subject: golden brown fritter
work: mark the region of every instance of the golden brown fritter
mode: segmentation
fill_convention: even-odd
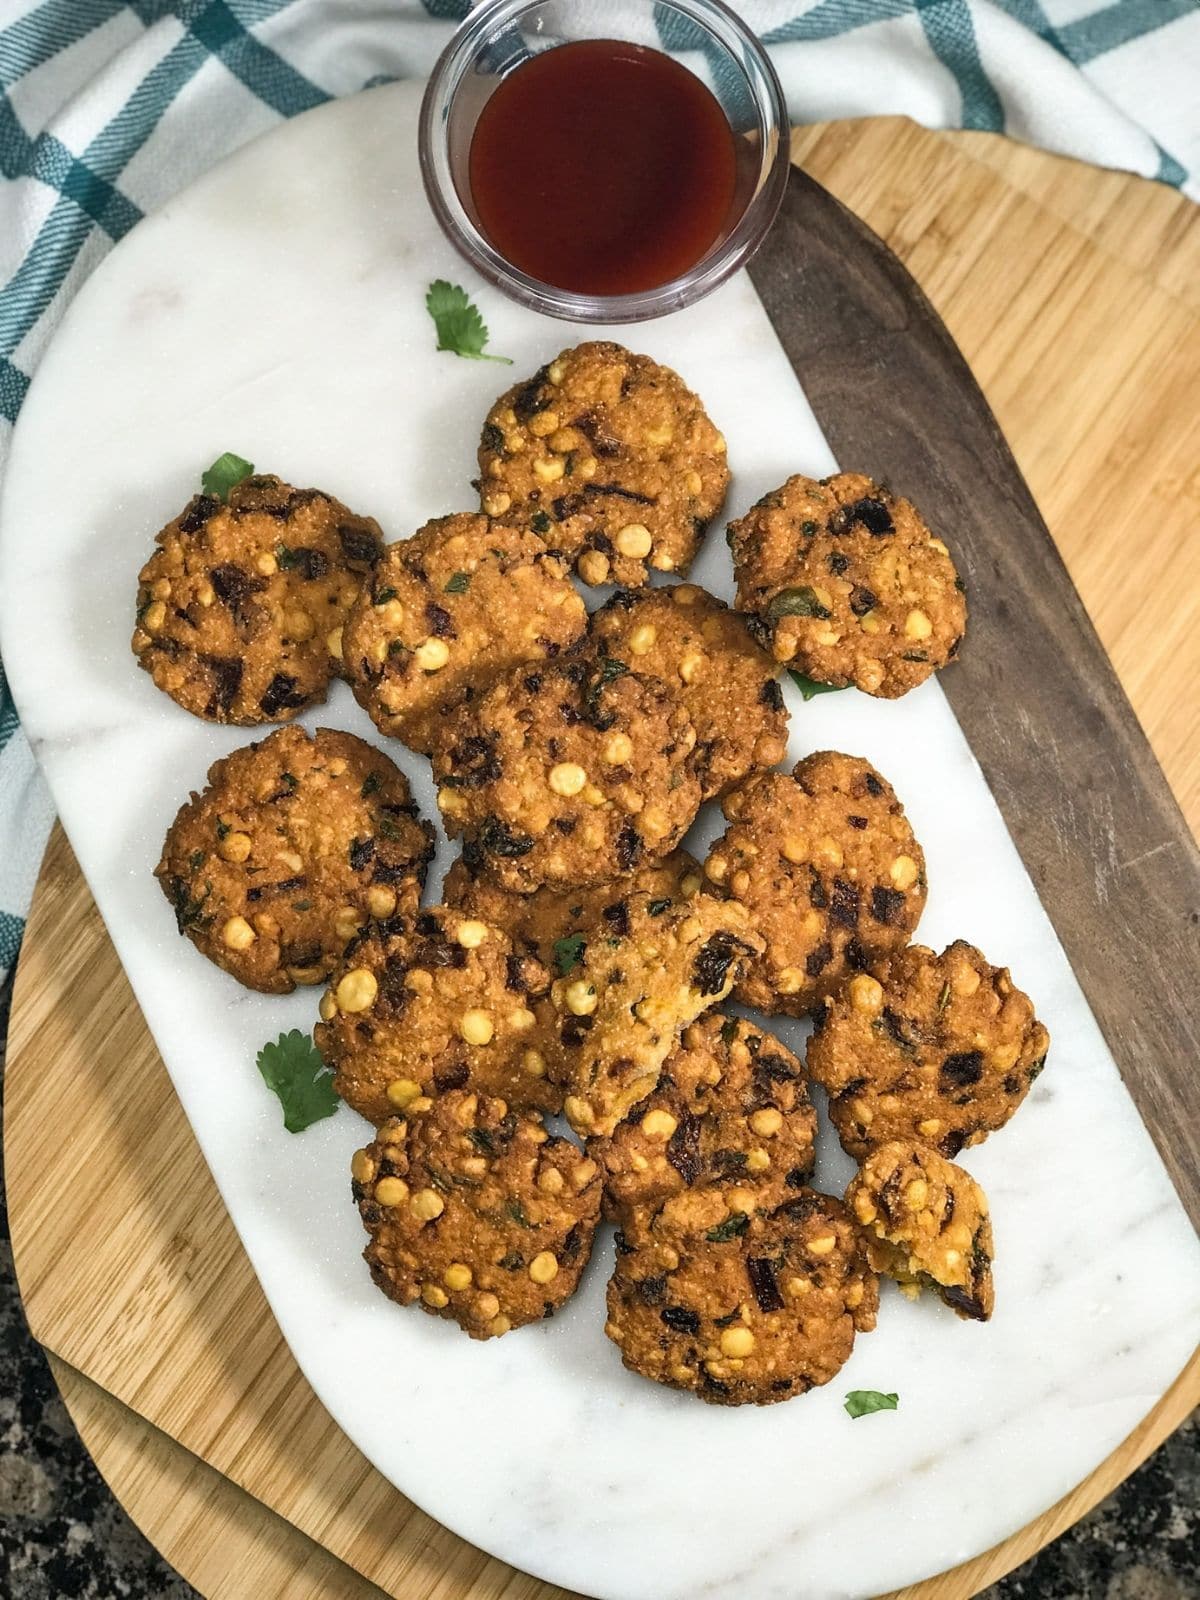
[[[472,1338],[485,1339],[552,1315],[574,1292],[590,1252],[601,1201],[598,1165],[566,1139],[549,1137],[538,1115],[514,1111],[501,1099],[458,1090],[411,1105],[405,1117],[385,1121],[374,1142],[352,1160],[353,1193],[371,1240],[363,1253],[375,1282],[390,1298],[457,1322]]]
[[[551,549],[567,555],[587,584],[619,583],[637,587],[647,581],[648,569],[685,574],[711,520],[722,507],[729,479],[724,438],[709,420],[699,400],[673,371],[607,340],[573,347],[501,396],[487,415],[479,452],[481,502],[485,512],[530,526]]]
[[[605,915],[591,931],[577,937],[550,990],[556,1021],[550,1045],[550,1075],[565,1085],[564,1111],[575,1130],[582,1135],[609,1135],[631,1107],[654,1088],[662,1066],[687,1024],[728,995],[741,962],[762,947],[740,905],[701,894],[682,904],[640,895],[627,896],[618,915]]]
[[[860,1159],[875,1145],[899,1139],[927,1143],[950,1159],[1004,1125],[1016,1111],[1044,1064],[1050,1038],[1027,996],[1014,985],[1006,968],[992,967],[972,945],[958,940],[940,955],[915,944],[851,980],[842,991],[827,999],[807,1051],[808,1070],[830,1093],[830,1116],[846,1151]]]
[[[859,1231],[840,1200],[803,1189],[770,1217],[727,1211],[720,1191],[709,1189],[680,1194],[655,1214],[618,1232],[616,1266],[608,1288],[607,1335],[618,1345],[625,1366],[647,1379],[692,1392],[712,1404],[776,1403],[830,1381],[851,1354],[855,1333],[875,1327],[879,1282],[867,1264]]]
[[[588,638],[598,657],[621,659],[641,674],[662,680],[686,708],[696,729],[695,765],[706,799],[721,795],[756,769],[775,766],[786,754],[788,721],[776,665],[752,639],[741,617],[707,592],[690,583],[635,592],[619,590],[591,620]]]
[[[328,978],[347,944],[369,919],[415,913],[434,846],[431,826],[420,820],[405,778],[385,755],[350,734],[322,728],[313,736],[292,725],[233,752],[210,767],[207,787],[182,806],[167,834],[155,874],[174,909],[179,929],[202,953],[249,988],[280,994]]]
[[[700,786],[690,761],[696,734],[686,711],[656,682],[629,672],[623,663],[571,660],[507,674],[462,716],[457,742],[441,747],[433,760],[439,807],[448,834],[466,836],[463,853],[471,869],[516,892],[528,893],[542,887],[588,887],[609,881],[673,850],[689,827],[700,804]]]
[[[140,571],[132,649],[157,686],[185,709],[206,720],[243,725],[290,721],[303,708],[324,699],[330,680],[341,673],[342,627],[360,588],[382,553],[382,538],[376,521],[355,515],[334,498],[314,489],[295,489],[273,476],[249,477],[230,490],[227,505],[207,493],[192,498],[186,509],[157,535],[157,549]]]
[[[932,534],[912,504],[861,474],[841,474],[819,481],[797,475],[763,498],[728,530],[738,584],[738,607],[755,615],[775,658],[823,684],[853,685],[872,695],[894,699],[918,685],[956,656],[966,625],[965,591],[945,544]]]
[[[657,1087],[608,1138],[589,1141],[589,1150],[603,1165],[608,1213],[618,1219],[631,1207],[655,1209],[684,1189],[720,1188],[727,1201],[732,1193],[745,1211],[772,1211],[809,1182],[815,1159],[816,1115],[808,1096],[801,1064],[786,1047],[748,1022],[711,1011],[686,1029],[677,1047],[665,1062]]]
[[[484,873],[473,876],[467,861],[460,857],[451,865],[442,886],[442,902],[506,930],[517,949],[525,949],[553,970],[570,958],[575,936],[607,918],[620,919],[621,909],[629,896],[642,894],[653,900],[686,901],[702,889],[703,879],[700,865],[686,850],[678,849],[660,859],[648,861],[627,876],[599,886],[583,889],[541,889],[524,896],[496,886]]]
[[[435,906],[412,917],[397,917],[371,926],[348,950],[319,1006],[321,1020],[313,1034],[318,1048],[335,1075],[334,1088],[357,1111],[377,1125],[431,1096],[462,1088],[502,1097],[519,1109],[558,1110],[562,1091],[547,1078],[544,1050],[549,973],[532,958],[516,951],[503,931],[445,908]]]
[[[566,565],[535,536],[474,512],[437,518],[408,540],[388,546],[371,579],[351,611],[344,632],[344,661],[355,695],[382,731],[429,755],[459,711],[510,668],[554,658],[581,636],[587,625],[586,607],[567,575]]]
[[[845,974],[905,945],[917,923],[926,899],[924,857],[891,786],[863,759],[834,752],[817,752],[798,763],[790,776],[775,772],[754,775],[725,799],[723,809],[731,825],[712,847],[704,866],[707,878],[743,904],[766,943],[766,953],[743,968],[733,997],[767,1013],[805,1014],[840,983]]]
[[[995,1305],[992,1266],[994,1247],[986,1194],[969,1174],[928,1147],[908,1141],[895,1141],[873,1149],[847,1190],[846,1203],[864,1229],[868,1259],[875,1270],[896,1280],[905,1294],[914,1299],[923,1287],[930,1287],[963,1319],[987,1321]]]

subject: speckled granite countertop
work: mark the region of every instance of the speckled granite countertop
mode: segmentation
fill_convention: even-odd
[[[14,1600],[189,1600],[196,1592],[156,1554],[109,1492],[73,1427],[40,1350],[27,1329],[14,1277],[5,1206],[0,1194],[0,1596]],[[987,1591],[986,1600],[1200,1600],[1200,1419],[1194,1415],[1140,1470],[1065,1536]],[[0,994],[0,1097],[2,1093],[8,993]]]

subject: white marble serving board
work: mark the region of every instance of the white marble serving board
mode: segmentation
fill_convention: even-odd
[[[580,1294],[558,1318],[485,1345],[380,1296],[358,1258],[364,1237],[348,1192],[348,1159],[367,1129],[349,1109],[293,1138],[253,1066],[257,1047],[284,1028],[312,1025],[316,991],[276,1000],[243,991],[182,941],[151,871],[174,810],[215,759],[252,735],[195,721],[160,694],[129,652],[136,573],[159,526],[181,507],[214,456],[231,449],[296,483],[322,485],[403,538],[431,515],[468,506],[479,422],[496,390],[588,332],[538,319],[477,282],[436,231],[417,179],[415,85],[395,85],[309,113],[253,144],[137,228],[83,288],[37,376],[19,421],[0,513],[0,638],[15,696],[71,840],[218,1185],[292,1351],[322,1401],[358,1446],[399,1489],[467,1539],[524,1569],[603,1600],[819,1600],[868,1595],[933,1574],[996,1543],[1073,1487],[1144,1417],[1185,1363],[1200,1324],[1200,1250],[979,771],[936,683],[892,704],[849,692],[792,704],[792,758],[829,746],[868,756],[895,784],[927,853],[931,897],[918,936],[935,946],[970,938],[1029,989],[1053,1036],[1048,1068],[1011,1127],[965,1158],[991,1195],[998,1249],[996,1318],[984,1328],[885,1290],[879,1326],[829,1387],[775,1408],[714,1409],[626,1374],[603,1332],[603,1295],[612,1243],[605,1229]],[[682,370],[728,435],[733,516],[791,472],[828,473],[835,463],[745,275],[691,311],[614,335]],[[422,294],[438,275],[468,285],[513,369],[436,353]],[[307,721],[376,736],[343,684]],[[899,1411],[851,1421],[841,1402],[854,1387],[899,1391]],[[694,575],[720,594],[732,591],[727,551],[717,530]],[[434,813],[427,764],[393,745],[428,815]],[[819,1179],[838,1190],[849,1165],[825,1140]]]

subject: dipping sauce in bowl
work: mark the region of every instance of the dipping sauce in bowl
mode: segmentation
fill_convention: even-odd
[[[684,274],[708,252],[727,226],[736,199],[737,161],[733,132],[719,101],[700,78],[666,53],[612,38],[571,42],[531,57],[502,79],[482,109],[471,142],[468,170],[469,193],[484,234],[506,259],[532,277],[557,288],[597,296],[626,294],[657,287]]]
[[[777,76],[761,41],[723,0],[483,0],[468,15],[435,66],[423,100],[420,127],[420,164],[428,200],[448,239],[476,270],[511,297],[545,314],[590,323],[630,323],[681,309],[710,292],[747,261],[762,241],[781,203],[788,174],[788,114]]]

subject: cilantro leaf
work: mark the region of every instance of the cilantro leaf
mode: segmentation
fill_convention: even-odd
[[[461,571],[455,571],[444,586],[444,592],[452,594],[462,594],[468,591],[471,581],[471,574]]]
[[[553,944],[554,957],[559,975],[565,977],[582,959],[585,943],[584,935],[575,934],[555,940]]]
[[[512,364],[510,358],[485,353],[489,333],[480,313],[461,286],[450,284],[443,279],[430,284],[426,297],[426,307],[434,322],[438,337],[437,350],[450,352],[465,358],[487,360]]]
[[[253,473],[254,468],[252,463],[231,452],[225,452],[201,475],[201,488],[203,493],[214,496],[225,504],[231,489]]]
[[[788,674],[806,702],[820,694],[840,691],[849,685],[835,685],[818,682],[793,669],[788,669]]]
[[[707,1231],[706,1238],[711,1242],[726,1242],[745,1233],[749,1225],[749,1217],[743,1212],[731,1212],[724,1220]]]
[[[332,1086],[332,1076],[310,1037],[294,1028],[259,1050],[256,1064],[266,1084],[278,1097],[283,1108],[285,1129],[292,1133],[301,1132],[315,1122],[331,1115],[337,1110],[339,1099]]]
[[[786,616],[798,616],[828,619],[832,613],[820,602],[813,587],[805,585],[781,590],[772,597],[767,606],[767,616],[772,622]]]
[[[851,1418],[856,1418],[879,1411],[898,1409],[899,1397],[896,1393],[884,1393],[872,1390],[858,1390],[847,1393],[843,1407]]]

